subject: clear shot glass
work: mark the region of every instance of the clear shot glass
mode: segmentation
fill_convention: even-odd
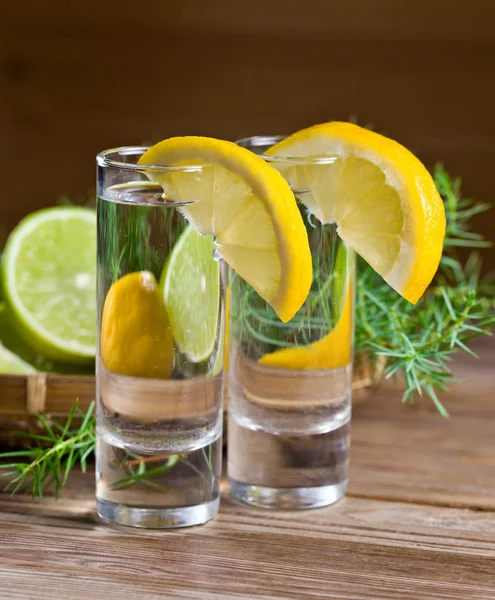
[[[124,147],[101,152],[97,158],[97,207],[98,211],[97,250],[98,341],[97,358],[97,459],[96,490],[98,515],[105,521],[134,527],[171,528],[201,524],[213,518],[218,511],[221,468],[224,323],[224,290],[219,262],[214,255],[213,238],[201,236],[189,225],[180,211],[180,204],[165,196],[162,188],[150,180],[161,176],[187,178],[199,191],[206,167],[137,165],[146,147]]]
[[[327,176],[337,163],[337,157],[302,157],[282,158],[262,156],[287,179],[297,199],[308,234],[313,266],[313,283],[306,302],[290,322],[282,323],[275,313],[251,286],[230,270],[229,287],[228,432],[228,475],[232,497],[255,506],[279,509],[302,509],[333,504],[345,494],[348,478],[354,319],[355,255],[339,236],[336,225],[330,218],[324,222],[318,218],[318,203],[332,201]],[[282,138],[274,136],[258,136],[239,140],[238,144],[260,155]]]

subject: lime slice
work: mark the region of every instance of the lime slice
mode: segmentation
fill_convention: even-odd
[[[161,278],[164,301],[169,318],[174,340],[180,351],[186,355],[189,360],[195,363],[207,360],[214,351],[217,334],[220,303],[219,286],[219,262],[213,258],[214,244],[212,237],[200,235],[193,227],[188,226],[181,235],[170,255]]]
[[[0,343],[0,374],[25,374],[34,373],[37,371],[32,366],[7,349]]]
[[[73,207],[59,207],[38,211],[22,220],[8,239],[2,259],[2,285],[7,303],[17,328],[28,344],[37,352],[53,360],[74,363],[86,363],[94,360],[96,340],[96,212],[89,209]]]

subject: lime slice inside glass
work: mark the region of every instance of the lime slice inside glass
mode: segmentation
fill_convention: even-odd
[[[193,227],[188,226],[181,235],[171,253],[163,271],[161,279],[164,301],[168,314],[174,340],[179,349],[192,362],[197,363],[207,360],[214,352],[217,335],[220,301],[219,279],[220,273],[218,261],[213,258],[214,244],[212,237],[200,235]]]
[[[53,360],[70,363],[87,363],[94,360],[96,340],[96,215],[94,210],[75,207],[57,207],[36,212],[22,220],[9,237],[2,258],[2,285],[5,298],[17,328],[28,344],[37,352]]]

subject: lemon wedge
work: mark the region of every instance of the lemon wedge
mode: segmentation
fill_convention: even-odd
[[[269,303],[284,322],[290,320],[303,304],[311,287],[312,273],[311,256],[305,227],[291,189],[280,173],[261,158],[231,142],[203,137],[186,136],[167,139],[148,149],[139,161],[148,177],[162,186],[170,201],[179,203],[178,207],[199,233],[214,236],[217,253]],[[159,171],[145,168],[146,165],[180,167]]]
[[[136,377],[169,378],[172,373],[174,361],[174,343],[167,313],[163,303],[162,294],[153,274],[147,271],[129,273],[117,280],[110,288],[105,299],[102,317],[100,340],[101,356],[104,366],[112,373]]]
[[[427,169],[411,152],[397,142],[351,123],[331,122],[302,130],[288,137],[269,149],[266,155],[288,159],[277,163],[279,170],[289,182],[301,202],[323,223],[337,222],[339,236],[359,254],[401,295],[412,303],[416,303],[431,281],[439,265],[445,232],[445,218],[443,202]],[[306,161],[297,162],[297,157],[311,157],[315,160],[310,164]]]
[[[353,306],[354,298],[352,278],[348,278],[344,304],[341,315],[334,328],[325,336],[319,340],[310,344],[291,348],[285,348],[266,354],[260,358],[258,362],[268,366],[299,370],[332,369],[342,368],[350,364],[352,357],[353,319],[354,310]]]

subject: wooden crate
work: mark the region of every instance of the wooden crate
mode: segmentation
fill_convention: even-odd
[[[35,415],[40,413],[63,422],[77,398],[79,407],[84,413],[95,399],[95,376],[75,376],[38,373],[28,375],[0,375],[0,443],[6,445],[13,445],[21,443],[21,438],[13,436],[13,432],[23,431],[32,433],[40,429]],[[359,402],[368,397],[379,382],[383,371],[384,361],[379,361],[374,367],[368,362],[362,362],[360,367],[356,369],[353,381],[353,402]]]

